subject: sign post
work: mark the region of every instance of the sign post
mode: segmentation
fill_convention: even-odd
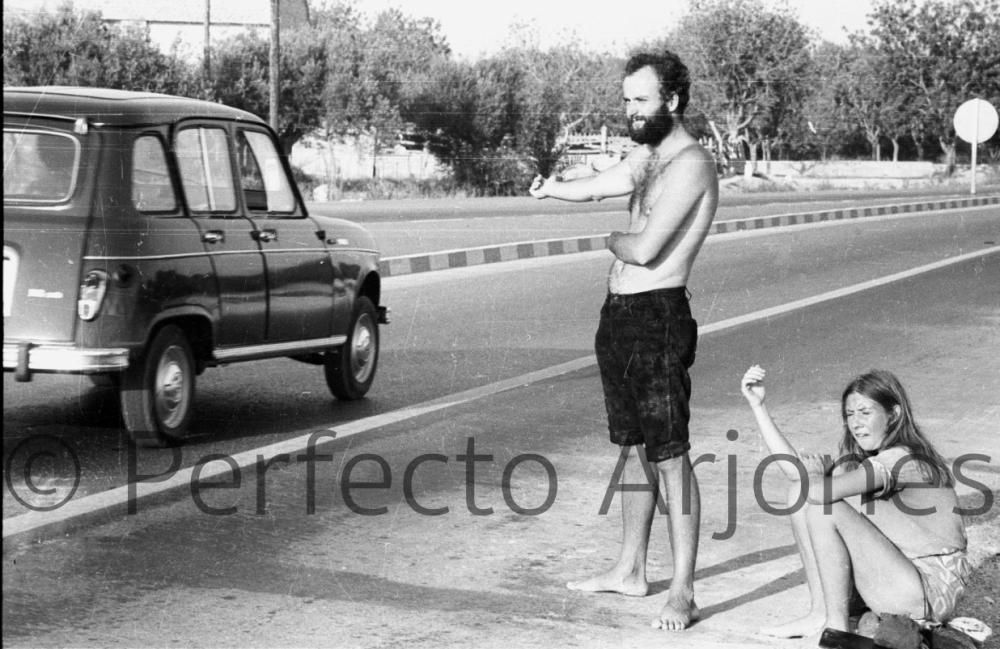
[[[976,194],[977,159],[978,144],[987,141],[993,136],[997,129],[999,119],[996,109],[989,103],[981,99],[972,99],[965,102],[957,109],[953,119],[956,132],[959,137],[971,144],[971,194]]]

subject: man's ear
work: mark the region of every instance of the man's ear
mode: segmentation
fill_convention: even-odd
[[[675,113],[679,105],[679,97],[677,93],[672,93],[668,102],[668,109],[670,113]]]

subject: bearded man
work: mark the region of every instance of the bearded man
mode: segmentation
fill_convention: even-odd
[[[622,161],[594,176],[568,181],[537,176],[528,191],[535,197],[583,201],[630,195],[628,232],[612,232],[607,245],[615,257],[609,273],[608,290],[594,344],[603,385],[611,441],[621,447],[623,485],[649,484],[649,489],[622,489],[623,536],[618,561],[609,571],[567,585],[571,590],[645,596],[650,589],[646,574],[646,557],[654,509],[659,495],[666,502],[674,572],[669,592],[654,626],[667,630],[683,630],[698,619],[693,583],[700,525],[700,495],[689,457],[690,380],[688,371],[695,359],[697,325],[691,314],[686,286],[693,262],[710,228],[718,204],[718,184],[714,159],[685,128],[683,115],[689,99],[689,73],[675,53],[637,53],[626,63],[623,94],[630,136],[638,145]]]

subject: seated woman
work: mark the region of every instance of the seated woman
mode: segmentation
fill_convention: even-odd
[[[848,605],[854,588],[873,612],[905,615],[931,624],[945,622],[953,615],[957,599],[969,577],[964,524],[958,510],[953,478],[945,462],[916,424],[907,395],[897,378],[890,372],[875,369],[852,380],[843,391],[841,401],[843,436],[840,446],[841,457],[834,462],[827,457],[795,451],[775,425],[765,406],[764,370],[754,365],[745,373],[740,387],[754,414],[763,439],[772,454],[788,456],[776,463],[791,481],[790,496],[792,530],[803,562],[812,606],[807,616],[760,632],[779,637],[801,637],[817,635],[826,627],[848,632]],[[844,500],[860,495],[860,510]]]

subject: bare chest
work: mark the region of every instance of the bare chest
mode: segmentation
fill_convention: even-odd
[[[661,196],[667,184],[666,178],[670,160],[662,160],[652,157],[638,170],[635,180],[635,188],[630,198],[629,207],[630,221],[630,229],[634,231],[642,229],[648,220],[652,207]]]

